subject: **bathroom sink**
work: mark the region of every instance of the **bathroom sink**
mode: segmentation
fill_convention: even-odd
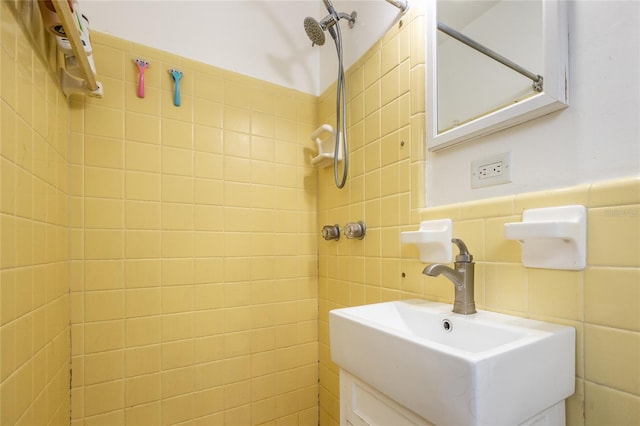
[[[332,310],[329,315],[331,354],[333,361],[343,369],[430,422],[439,425],[518,425],[569,397],[574,392],[575,376],[575,329],[568,327],[485,311],[470,315],[451,313],[451,305],[420,300],[409,300],[382,303]]]

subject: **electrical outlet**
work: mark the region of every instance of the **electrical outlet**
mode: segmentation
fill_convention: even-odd
[[[480,166],[478,170],[478,177],[480,180],[485,179],[494,178],[503,175],[503,161],[498,161],[496,162]]]
[[[471,188],[477,188],[502,184],[511,182],[511,166],[510,153],[505,153],[471,162]]]

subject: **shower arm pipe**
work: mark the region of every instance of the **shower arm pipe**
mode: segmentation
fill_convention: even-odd
[[[347,19],[349,28],[353,28],[355,24],[357,14],[355,11],[350,14],[345,13],[343,12],[339,12],[338,15],[339,19]]]
[[[444,33],[466,45],[485,55],[517,72],[533,81],[533,89],[538,92],[543,92],[543,77],[532,72],[512,61],[483,45],[441,22],[438,22],[437,26],[438,30]]]
[[[388,3],[396,7],[402,11],[403,13],[407,11],[409,7],[409,2],[405,0],[386,0]]]

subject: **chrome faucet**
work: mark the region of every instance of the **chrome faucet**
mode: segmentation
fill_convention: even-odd
[[[443,264],[432,264],[428,266],[423,270],[423,274],[435,277],[442,274],[454,283],[455,289],[455,298],[453,308],[453,313],[466,314],[472,314],[476,313],[474,298],[474,266],[473,257],[462,240],[454,238],[451,241],[459,248],[460,254],[456,256],[453,269]]]

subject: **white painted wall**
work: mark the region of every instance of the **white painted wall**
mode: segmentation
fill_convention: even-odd
[[[336,49],[327,32],[327,43],[322,47],[312,47],[303,27],[304,18],[309,15],[320,21],[328,13],[321,0],[84,0],[80,0],[80,7],[90,20],[92,29],[219,67],[304,92],[319,95],[337,78]],[[355,9],[358,13],[358,22],[353,30],[349,30],[345,22],[341,21],[344,44],[345,67],[346,69],[384,34],[398,14],[399,10],[382,0],[351,1],[337,0],[333,2],[336,11],[350,13]]]
[[[569,2],[569,45],[570,91],[568,108],[497,133],[435,153],[427,153],[426,182],[426,199],[429,206],[441,205],[504,195],[563,187],[621,177],[639,176],[640,169],[640,1],[585,1],[578,0]],[[470,162],[504,152],[512,152],[512,183],[472,190],[470,186]]]

